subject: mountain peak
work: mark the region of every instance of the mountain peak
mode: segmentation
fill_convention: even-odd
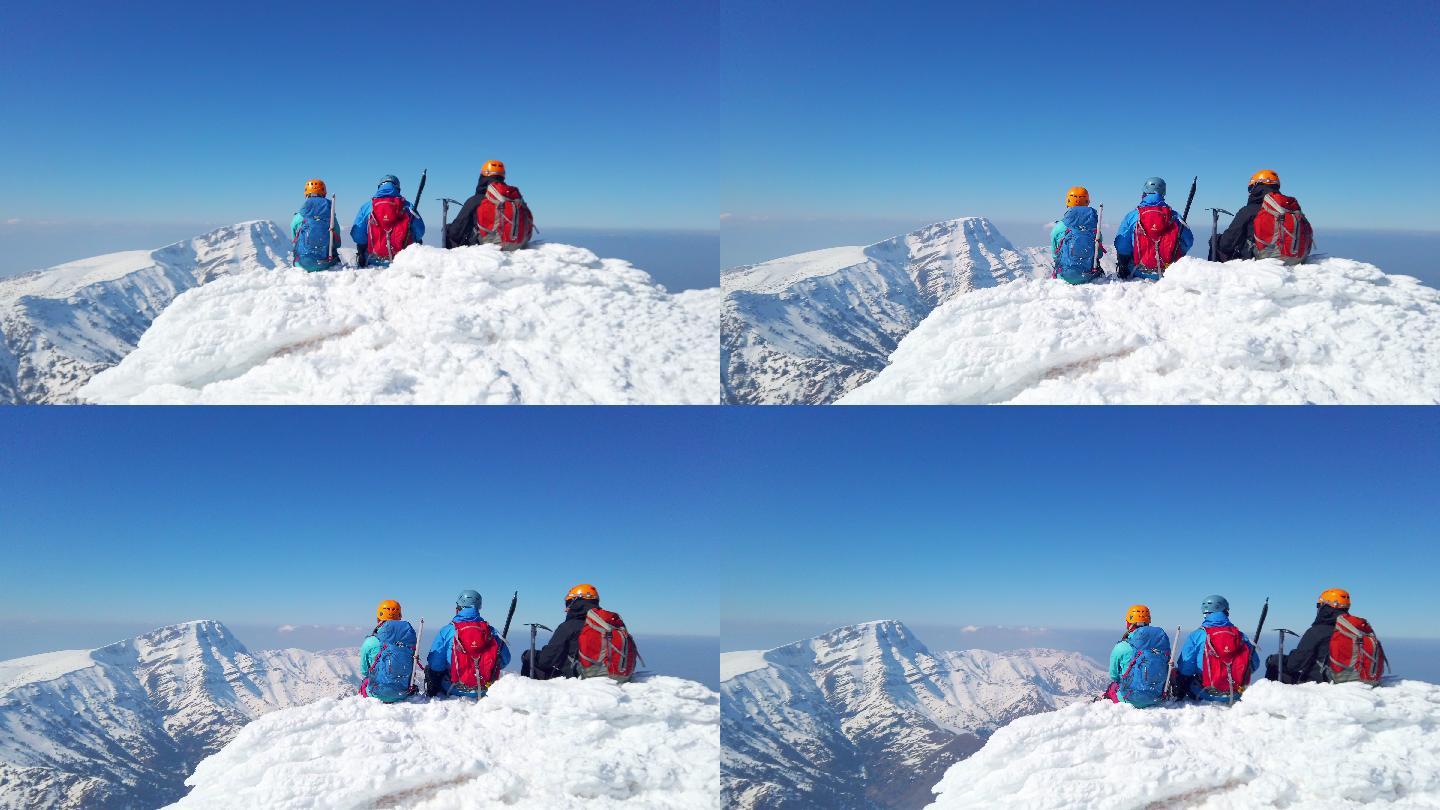
[[[829,403],[862,384],[886,366],[897,343],[937,307],[963,294],[1035,274],[1032,258],[1014,248],[987,218],[967,217],[938,222],[864,247],[843,247],[805,253],[726,271],[721,278],[726,297],[722,318],[722,382],[726,403]]]

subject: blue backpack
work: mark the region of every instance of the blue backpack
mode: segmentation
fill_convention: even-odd
[[[411,686],[417,639],[414,627],[402,620],[390,620],[382,623],[375,634],[381,646],[367,675],[368,680],[367,693],[386,701],[396,700],[407,695]]]
[[[1156,704],[1162,700],[1170,665],[1171,642],[1165,631],[1157,627],[1147,625],[1136,628],[1125,639],[1136,651],[1127,668],[1120,676],[1117,694],[1120,699],[1133,705],[1142,707]]]
[[[1076,281],[1089,274],[1095,266],[1096,236],[1098,217],[1096,210],[1087,206],[1075,206],[1067,209],[1062,221],[1066,229],[1057,247],[1055,259],[1056,265],[1055,276]]]
[[[307,197],[299,212],[301,223],[295,235],[294,246],[295,262],[308,269],[321,266],[328,266],[333,259],[331,239],[332,229],[331,204],[329,199],[322,197]]]

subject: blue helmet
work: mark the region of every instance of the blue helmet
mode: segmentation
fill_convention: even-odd
[[[461,592],[456,600],[456,608],[472,607],[478,610],[483,602],[480,593],[472,589],[466,589]]]
[[[384,175],[377,184],[377,188],[387,183],[393,184],[398,191],[400,188],[400,180],[394,175]]]
[[[1228,601],[1225,597],[1218,595],[1209,595],[1201,603],[1202,612],[1206,614],[1214,612],[1222,612],[1228,615],[1229,607]]]
[[[1162,195],[1165,195],[1167,186],[1165,181],[1159,177],[1151,177],[1145,181],[1142,190],[1143,194],[1149,194],[1153,193]]]

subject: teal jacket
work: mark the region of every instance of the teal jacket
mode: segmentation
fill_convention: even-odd
[[[1122,639],[1112,650],[1109,659],[1109,678],[1111,682],[1119,682],[1121,675],[1125,672],[1136,653],[1136,649],[1127,641]]]
[[[361,668],[360,670],[362,679],[369,673],[374,662],[374,660],[380,649],[381,644],[376,636],[372,634],[365,639],[360,648],[361,658]]]

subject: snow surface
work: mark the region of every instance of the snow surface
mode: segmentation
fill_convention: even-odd
[[[1105,675],[1094,663],[1079,654],[1038,649],[1000,653],[976,650],[931,653],[901,622],[886,620],[839,628],[821,636],[760,653],[752,652],[722,654],[722,788],[727,806],[743,810],[805,806],[834,808],[915,807],[929,799],[931,786],[952,763],[979,749],[986,736],[1012,719],[1090,698],[1104,690]]]
[[[844,404],[1091,403],[1218,403],[1251,404],[1340,403],[1435,403],[1440,400],[1440,292],[1411,277],[1388,275],[1371,265],[1335,257],[1295,268],[1264,260],[1219,264],[1187,257],[1171,267],[1161,282],[1102,283],[1076,286],[1054,281],[1027,280],[959,297],[935,311],[897,346],[886,369],[839,401]]]
[[[935,788],[937,810],[999,806],[1031,810],[1125,810],[1129,808],[1287,808],[1323,810],[1363,807],[1440,808],[1440,686],[1417,681],[1400,681],[1377,689],[1360,684],[1309,684],[1292,686],[1259,680],[1234,707],[1193,705],[1144,709],[1106,702],[1078,704],[1056,712],[1018,719],[997,732],[977,754],[953,766]]]
[[[358,682],[358,650],[315,653],[297,650],[248,651],[221,623],[196,621],[162,628],[90,651],[62,651],[0,662],[0,809],[153,807],[183,796],[183,780],[200,759],[218,749],[253,718],[276,709],[351,693]]]
[[[75,391],[99,371],[112,366],[131,351],[155,318],[179,294],[230,272],[270,270],[285,263],[290,241],[272,222],[254,221],[226,227],[152,251],[130,251],[94,257],[0,281],[0,403],[62,403],[75,401]]]
[[[767,666],[764,650],[741,651],[721,653],[720,672],[721,681],[725,681],[742,674]]]
[[[542,244],[530,250],[505,253],[490,245],[445,251],[425,246],[406,248],[390,267],[314,274],[295,269],[237,274],[177,297],[140,340],[139,347],[114,368],[95,377],[79,392],[84,399],[104,403],[520,404],[524,403],[711,404],[717,402],[719,289],[671,294],[630,264],[563,244]]]
[[[1031,253],[1019,251],[985,218],[971,217],[937,223],[866,247],[831,248],[725,270],[720,277],[725,296],[721,322],[721,342],[724,401],[737,404],[796,403],[827,403],[876,375],[900,340],[937,306],[962,294],[1035,274]]]
[[[527,808],[590,807],[719,808],[719,696],[697,682],[662,676],[622,686],[598,679],[538,681],[517,677],[502,678],[482,701],[446,700],[388,705],[358,697],[322,701],[301,708],[275,712],[249,725],[223,750],[202,762],[187,783],[194,787],[176,808],[368,808],[372,807],[451,808],[499,805]]]

